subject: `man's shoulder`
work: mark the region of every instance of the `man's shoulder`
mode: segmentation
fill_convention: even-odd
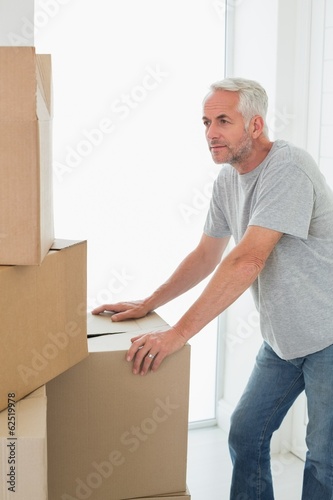
[[[310,177],[319,172],[318,165],[308,151],[290,142],[282,140],[276,140],[274,143],[269,160],[266,167],[270,167],[274,166],[277,170],[281,167],[286,175],[288,171],[292,172],[296,170]]]
[[[300,163],[301,164],[305,161],[314,164],[316,163],[308,151],[288,141],[284,140],[276,140],[273,144],[272,152],[272,156],[280,161],[284,161],[296,164]]]

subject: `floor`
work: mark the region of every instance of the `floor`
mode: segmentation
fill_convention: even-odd
[[[191,494],[191,500],[228,500],[231,474],[231,464],[227,447],[227,436],[222,430],[216,427],[210,427],[202,429],[189,430],[187,483]],[[290,453],[283,455],[276,455],[272,457],[272,467],[275,495],[275,500],[300,500],[301,496],[301,488],[303,469],[303,462]]]

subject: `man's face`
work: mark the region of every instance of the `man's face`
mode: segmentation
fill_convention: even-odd
[[[203,122],[206,128],[206,137],[214,162],[218,164],[223,163],[228,163],[232,165],[242,166],[250,156],[253,146],[252,138],[245,128],[244,118],[237,109],[239,99],[238,92],[218,90],[213,92],[205,99]]]

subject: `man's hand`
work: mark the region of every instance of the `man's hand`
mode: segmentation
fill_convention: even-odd
[[[111,321],[119,321],[131,319],[136,319],[141,318],[147,315],[150,311],[149,307],[145,303],[143,300],[136,300],[138,301],[121,302],[114,304],[105,304],[98,307],[91,312],[96,315],[106,311],[113,312],[115,313],[111,317]]]
[[[126,360],[129,362],[133,361],[133,373],[143,375],[147,374],[148,370],[155,372],[166,357],[179,350],[185,345],[186,341],[182,334],[173,327],[167,329],[169,330],[152,332],[147,334],[137,336],[131,339],[132,345],[126,355]]]

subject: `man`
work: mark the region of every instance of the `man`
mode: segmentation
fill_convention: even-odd
[[[230,499],[235,500],[270,500],[274,498],[270,468],[270,439],[298,395],[304,390],[307,396],[309,420],[307,431],[308,452],[304,470],[303,500],[328,500],[333,498],[333,306],[333,195],[312,158],[305,152],[284,141],[270,142],[265,123],[267,100],[266,92],[258,83],[243,79],[226,79],[213,85],[204,102],[204,123],[207,141],[214,161],[223,165],[214,186],[210,208],[202,237],[198,245],[184,260],[169,279],[149,297],[141,301],[104,305],[93,311],[96,315],[105,310],[114,310],[113,321],[141,317],[190,289],[216,269],[206,288],[197,300],[175,325],[164,332],[154,332],[134,338],[126,359],[133,363],[133,373],[145,375],[149,369],[157,370],[164,358],[181,348],[193,336],[237,299],[250,286],[260,315],[263,344],[258,354],[254,369],[243,395],[233,415],[229,441],[230,451],[234,467]],[[236,246],[222,259],[231,235],[235,239]]]

